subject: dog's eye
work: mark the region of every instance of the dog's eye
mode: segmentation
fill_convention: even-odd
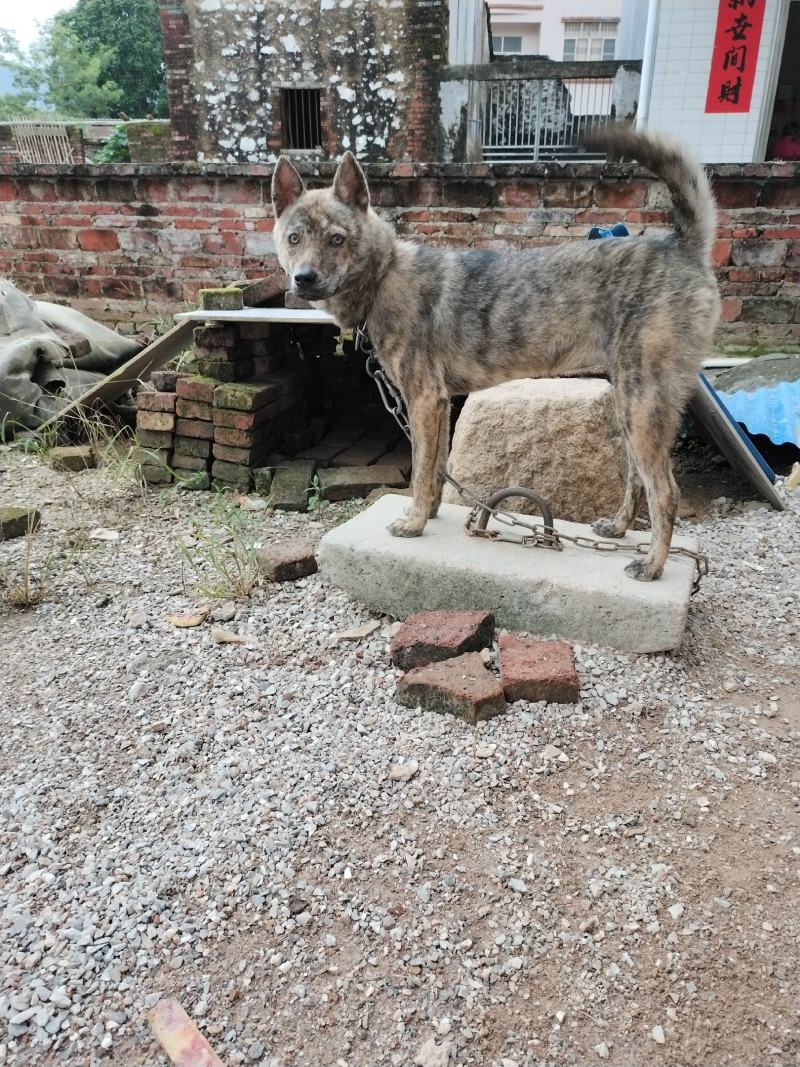
[[[345,237],[341,234],[335,233],[330,236],[330,243],[335,246],[341,246],[344,242]]]
[[[288,235],[287,239],[289,244],[293,245],[297,245],[300,241],[300,237],[299,233],[293,232]]]

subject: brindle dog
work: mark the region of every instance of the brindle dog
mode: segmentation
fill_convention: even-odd
[[[614,519],[599,519],[592,528],[603,537],[621,537],[635,519],[644,489],[653,528],[649,553],[625,569],[635,580],[650,581],[660,576],[668,553],[679,495],[669,458],[682,410],[695,387],[697,373],[718,321],[720,300],[709,260],[716,222],[715,205],[704,171],[681,147],[665,139],[620,126],[603,136],[604,144],[617,153],[636,158],[667,185],[674,207],[674,234],[567,244],[521,252],[461,251],[424,247],[396,238],[393,228],[372,210],[366,179],[354,157],[346,152],[329,189],[308,191],[288,158],[279,158],[272,181],[276,247],[293,292],[329,312],[344,329],[365,321],[379,360],[406,400],[412,432],[413,501],[406,517],[390,525],[395,536],[418,536],[439,508],[448,449],[450,397],[518,378],[551,376],[604,359],[613,385],[616,409],[628,447],[628,480],[623,504]]]

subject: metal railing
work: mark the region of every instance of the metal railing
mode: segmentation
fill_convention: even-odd
[[[488,161],[532,161],[577,158],[586,159],[603,157],[589,155],[582,147],[586,137],[599,127],[616,121],[612,79],[585,78],[581,79],[551,79],[498,81],[482,83],[479,118],[483,157]]]
[[[585,140],[602,126],[612,123],[634,121],[638,100],[641,62],[635,61],[563,62],[537,58],[522,57],[493,63],[448,67],[445,71],[447,98],[461,102],[466,128],[466,159],[493,162],[513,162],[604,159],[602,154],[591,154],[584,146]]]

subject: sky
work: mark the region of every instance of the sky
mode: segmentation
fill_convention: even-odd
[[[39,28],[37,24],[45,21],[60,11],[74,6],[75,0],[24,0],[20,3],[13,0],[6,0],[0,9],[0,26],[12,31],[21,45],[27,48],[38,36]]]

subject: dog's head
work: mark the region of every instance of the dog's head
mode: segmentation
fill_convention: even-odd
[[[347,291],[353,284],[361,284],[371,265],[375,246],[375,230],[384,226],[371,210],[369,192],[365,176],[353,155],[347,151],[339,165],[332,187],[322,190],[306,190],[302,178],[288,159],[282,156],[278,161],[272,178],[272,199],[276,223],[274,236],[279,262],[288,275],[293,293],[310,301],[324,301]]]

